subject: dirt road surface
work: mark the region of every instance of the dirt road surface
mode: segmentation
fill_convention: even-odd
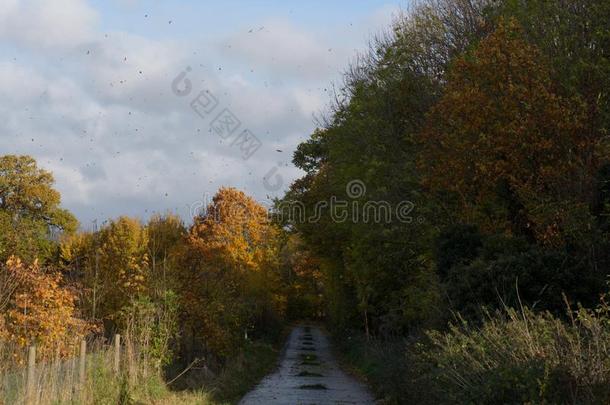
[[[239,405],[259,405],[282,404],[290,405],[333,404],[374,404],[374,398],[365,386],[341,370],[331,352],[329,342],[325,334],[317,327],[299,326],[293,329],[284,350],[279,367],[275,372],[265,377],[259,385],[242,399]]]

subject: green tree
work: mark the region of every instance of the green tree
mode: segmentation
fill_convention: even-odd
[[[76,218],[64,209],[60,208],[60,193],[53,188],[54,180],[52,174],[38,167],[35,160],[28,156],[7,155],[0,157],[0,261],[5,262],[12,254],[30,262],[37,258],[44,259],[50,258],[56,245],[55,240],[58,232],[70,233],[76,230],[78,224]]]
[[[169,290],[177,288],[177,269],[180,260],[185,248],[187,230],[182,220],[178,216],[170,214],[162,215],[157,214],[150,219],[146,226],[148,237],[148,243],[147,247],[149,260],[150,274],[148,283],[150,288],[154,295],[161,296]]]

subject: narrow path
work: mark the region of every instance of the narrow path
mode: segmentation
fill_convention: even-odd
[[[239,405],[256,405],[279,404],[293,405],[300,404],[374,404],[374,399],[368,390],[364,386],[341,370],[332,355],[328,339],[319,328],[305,326],[300,326],[293,329],[289,338],[278,370],[264,378],[260,384],[243,398]]]

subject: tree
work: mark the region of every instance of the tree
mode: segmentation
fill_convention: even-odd
[[[133,300],[148,293],[149,285],[149,242],[147,229],[137,220],[127,217],[122,217],[111,221],[100,230],[92,233],[83,232],[64,238],[61,245],[60,254],[61,263],[65,272],[79,285],[83,305],[89,318],[97,320],[115,321],[120,311]]]
[[[39,356],[44,359],[56,355],[72,355],[80,340],[92,330],[92,325],[78,318],[76,296],[74,292],[61,284],[63,280],[60,273],[51,269],[42,269],[36,261],[30,265],[23,264],[19,259],[12,257],[7,262],[0,270],[17,280],[11,298],[10,303],[4,316],[7,337],[9,341],[14,343],[21,347],[26,347],[33,344],[37,345]]]
[[[113,318],[119,311],[130,303],[133,299],[145,294],[147,289],[147,283],[149,259],[147,250],[148,242],[148,235],[147,231],[138,220],[126,217],[122,217],[112,221],[100,231],[99,240],[99,279],[101,283],[97,299],[95,316],[101,318]]]
[[[323,299],[324,287],[324,280],[322,272],[320,259],[311,252],[296,233],[285,235],[285,240],[282,246],[281,253],[282,278],[287,290],[287,317],[294,320],[305,319],[318,319],[326,312]]]
[[[35,160],[28,156],[7,155],[0,157],[0,260],[5,261],[12,255],[16,255],[30,262],[37,258],[46,259],[50,257],[54,246],[53,237],[58,231],[68,233],[75,231],[77,227],[77,221],[74,216],[60,207],[60,194],[53,187],[54,180],[52,174],[42,169],[38,168]]]
[[[168,290],[176,288],[176,275],[178,263],[183,253],[187,232],[183,222],[178,216],[170,214],[165,215],[154,215],[149,221],[146,226],[148,237],[148,245],[147,247],[150,267],[149,286],[157,295],[161,295]]]
[[[101,281],[99,269],[99,233],[87,232],[82,231],[69,235],[65,235],[61,239],[59,248],[58,267],[69,282],[77,286],[75,290],[79,296],[79,300],[83,314],[89,320],[95,321],[100,292]]]
[[[221,188],[203,214],[197,217],[189,232],[182,278],[183,307],[195,338],[202,339],[202,345],[215,354],[226,355],[250,332],[258,333],[262,326],[282,314],[285,300],[281,295],[278,271],[278,231],[268,218],[265,208],[242,192],[232,188]]]
[[[250,271],[262,271],[274,258],[276,246],[273,241],[277,236],[277,231],[271,224],[265,208],[242,192],[232,188],[221,188],[214,197],[212,202],[207,208],[205,214],[195,218],[195,223],[190,232],[189,241],[191,245],[197,249],[208,262],[217,263],[221,266],[231,267],[243,272]]]
[[[330,321],[337,328],[361,328],[371,334],[396,334],[417,326],[432,314],[437,295],[429,245],[435,225],[448,221],[446,211],[436,206],[436,200],[425,195],[417,162],[421,148],[418,138],[428,112],[442,92],[446,68],[454,56],[467,48],[489,29],[480,18],[489,1],[461,2],[439,0],[425,3],[411,14],[397,20],[391,34],[374,39],[369,51],[350,67],[344,78],[344,85],[331,106],[328,115],[308,140],[297,147],[293,162],[307,174],[294,182],[284,200],[288,205],[292,201],[302,203],[310,217],[320,203],[329,203],[333,198],[347,202],[347,221],[334,221],[326,209],[318,221],[294,221],[290,225],[302,238],[323,264]],[[394,218],[389,221],[364,221],[352,207],[360,207],[369,202],[382,202],[394,209],[405,203],[413,203],[412,223],[401,222]],[[355,179],[366,186],[361,196],[354,198],[346,192],[347,185]]]
[[[512,20],[503,22],[470,53],[458,58],[450,72],[444,95],[430,112],[427,126],[422,133],[423,154],[420,161],[431,190],[454,192],[460,202],[463,220],[469,223],[478,223],[486,232],[510,232],[517,235],[532,233],[537,240],[554,245],[562,242],[562,238],[576,222],[586,227],[587,221],[581,214],[584,202],[589,201],[596,164],[588,158],[591,144],[581,136],[583,116],[582,102],[577,98],[565,98],[558,94],[551,80],[551,74],[544,58],[536,48],[525,41],[517,23]]]

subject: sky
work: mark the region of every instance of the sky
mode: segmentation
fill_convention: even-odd
[[[221,186],[237,187],[264,204],[282,195],[293,180],[303,174],[291,164],[292,153],[315,129],[314,117],[324,111],[329,102],[331,85],[340,83],[341,73],[359,52],[363,52],[371,36],[387,29],[396,13],[405,8],[405,1],[370,0],[366,1],[257,1],[27,0],[0,0],[0,154],[32,155],[43,168],[53,173],[63,206],[75,214],[86,230],[92,223],[127,214],[145,220],[154,213],[174,212],[189,221]]]

